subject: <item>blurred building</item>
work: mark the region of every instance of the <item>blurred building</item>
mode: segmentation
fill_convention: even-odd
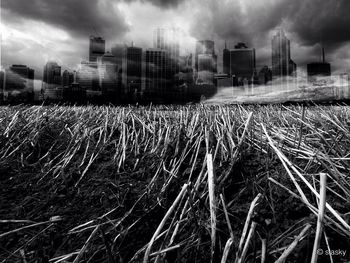
[[[112,47],[111,52],[115,59],[115,63],[120,69],[122,66],[122,64],[126,48],[126,46],[122,44],[117,44]]]
[[[272,81],[272,73],[271,69],[267,66],[265,65],[259,72],[258,77],[258,81],[260,85],[265,85]]]
[[[101,89],[99,80],[98,67],[98,63],[96,62],[92,62],[82,61],[77,72],[77,82],[80,86],[82,89],[86,90],[87,95],[91,97],[98,96],[102,95],[101,94]]]
[[[196,46],[195,61],[196,81],[198,84],[202,84],[214,85],[214,76],[217,72],[217,56],[215,53],[215,45],[214,41],[208,40],[201,40],[196,42]]]
[[[225,46],[223,52],[223,73],[228,75],[232,74],[230,72],[230,62],[231,64],[230,57],[230,51],[227,47],[227,43],[225,40]]]
[[[4,85],[4,100],[12,102],[31,102],[34,98],[34,70],[24,65],[13,65],[5,70]]]
[[[43,98],[46,100],[53,100],[57,101],[62,99],[62,95],[61,68],[56,62],[50,61],[48,62],[47,62],[44,68],[43,75],[43,81],[42,86]]]
[[[320,62],[315,62],[307,64],[307,69],[308,81],[312,83],[316,81],[320,77],[327,77],[331,76],[331,64],[326,62],[324,48],[322,48],[322,61]]]
[[[218,89],[223,88],[231,87],[234,86],[234,78],[228,74],[222,73],[224,74],[216,74],[214,77],[217,84]]]
[[[74,81],[72,84],[63,88],[63,99],[65,102],[76,103],[85,103],[87,100],[87,94],[86,89],[80,86],[79,83],[78,83]]]
[[[251,49],[247,47],[244,43],[238,43],[234,49],[228,49],[225,45],[223,61],[224,73],[237,78],[239,83],[243,83],[247,82],[251,84],[253,82],[255,73],[256,61],[255,49]]]
[[[281,78],[287,76],[291,76],[296,77],[297,66],[291,58],[290,45],[290,41],[285,35],[283,29],[280,29],[272,39],[272,73],[274,78]]]
[[[197,56],[198,60],[198,66],[197,79],[197,83],[214,84],[214,75],[216,71],[215,64],[216,64],[212,54],[200,54]]]
[[[100,37],[90,36],[89,55],[89,62],[97,62],[105,53],[105,41],[104,39]]]
[[[74,81],[74,73],[70,72],[67,70],[65,70],[62,74],[62,85],[63,87],[67,87],[71,85]]]
[[[132,46],[126,48],[125,51],[123,60],[122,65],[122,94],[125,99],[132,100],[141,95],[142,89],[141,91],[142,85],[142,56],[143,58],[142,48]]]
[[[167,83],[168,87],[168,91],[172,90],[176,90],[176,89],[179,84],[180,60],[180,33],[179,29],[175,28],[159,28],[154,31],[154,48],[162,50],[168,53],[167,58],[165,62],[166,75],[166,79],[171,79],[171,81]]]
[[[116,102],[115,101],[117,100],[118,92],[119,92],[118,85],[118,67],[116,63],[116,59],[114,55],[108,52],[107,53],[103,55],[101,59],[101,63],[99,67],[99,74],[100,84],[103,96],[110,101]]]
[[[164,98],[166,94],[169,80],[167,74],[167,63],[169,59],[169,53],[162,49],[147,49],[145,52],[145,59],[144,92],[146,99],[155,102],[161,102]]]
[[[217,56],[215,53],[215,45],[214,41],[210,40],[199,40],[201,41],[197,41],[196,45],[195,60],[195,69],[198,73],[199,69],[199,55],[202,54],[211,55],[212,57],[213,63],[212,67],[215,74],[217,71]]]

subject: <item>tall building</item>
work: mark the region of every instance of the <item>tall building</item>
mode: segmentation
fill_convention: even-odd
[[[322,50],[322,62],[315,62],[307,64],[307,69],[308,81],[310,82],[314,82],[316,81],[318,77],[327,77],[331,76],[331,64],[326,62],[325,57],[325,52],[323,47]]]
[[[230,52],[228,48],[227,49],[227,44],[225,40],[225,47],[223,51],[223,73],[229,75],[230,75]]]
[[[103,55],[101,59],[101,63],[99,67],[99,76],[101,89],[104,96],[113,96],[108,98],[110,100],[115,100],[117,95],[118,87],[118,77],[117,73],[118,71],[118,67],[116,63],[116,59],[114,55],[108,52],[107,53]]]
[[[169,54],[165,50],[159,49],[148,49],[145,53],[145,78],[144,82],[145,88],[144,87],[145,96],[149,99],[153,101],[157,100],[161,100],[166,94],[169,79],[167,77],[167,71],[166,66]]]
[[[126,50],[126,46],[122,44],[116,44],[111,50],[112,55],[115,57],[115,61],[117,68],[118,72],[117,73],[117,78],[119,90],[122,86],[122,72],[123,60],[125,56]]]
[[[238,43],[233,49],[228,50],[225,46],[224,55],[224,73],[231,76],[235,76],[238,80],[238,82],[244,82],[244,81],[249,83],[253,82],[256,66],[256,60],[255,49],[249,48],[243,43]]]
[[[198,54],[197,58],[198,62],[197,83],[212,84],[214,84],[214,75],[216,70],[215,65],[216,64],[212,54]]]
[[[50,61],[49,63],[48,61],[44,68],[43,77],[43,82],[48,85],[61,85],[61,67],[55,62]]]
[[[142,48],[132,46],[126,48],[123,60],[122,67],[122,86],[123,91],[122,92],[125,97],[126,95],[128,99],[133,99],[136,95],[141,93],[142,77]]]
[[[99,83],[98,64],[97,62],[92,62],[82,61],[79,67],[77,74],[77,84],[78,82],[81,88],[86,90],[88,94],[96,94],[101,91]]]
[[[42,91],[44,95],[44,99],[58,100],[62,99],[61,72],[61,67],[55,62],[51,61],[47,62],[47,63],[44,68],[43,75],[43,82],[42,86],[43,90]]]
[[[105,41],[104,39],[100,37],[90,36],[89,56],[89,62],[97,62],[105,53]]]
[[[212,67],[215,72],[213,73],[216,73],[217,63],[217,56],[215,53],[215,45],[214,41],[210,40],[199,40],[201,41],[197,41],[196,45],[195,58],[195,68],[198,73],[199,69],[199,55],[203,54],[206,55],[211,55],[213,63]]]
[[[62,74],[62,85],[63,87],[67,87],[71,85],[74,81],[74,73],[70,72],[67,70],[65,70]]]
[[[168,29],[162,28],[157,28],[154,33],[154,48],[166,51],[168,54],[168,58],[166,61],[166,71],[167,79],[170,78],[173,80],[168,84],[168,87],[170,89],[178,85],[180,68],[180,34],[179,29],[175,28]]]
[[[25,102],[32,101],[34,97],[34,70],[24,65],[13,65],[5,71],[4,95],[4,99],[12,101],[18,101]]]
[[[214,41],[210,40],[201,40],[196,42],[195,60],[196,82],[201,84],[203,83],[211,85],[215,84],[214,83],[214,76],[217,71],[217,56],[215,53],[215,45]]]
[[[115,59],[115,64],[120,68],[122,67],[123,59],[125,55],[126,47],[125,45],[121,44],[117,44],[112,47],[111,52]]]
[[[274,78],[279,78],[287,76],[296,76],[296,65],[291,58],[290,45],[290,41],[285,35],[283,29],[280,29],[272,39],[272,73]]]

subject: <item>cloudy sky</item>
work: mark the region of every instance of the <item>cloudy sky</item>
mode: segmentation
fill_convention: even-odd
[[[182,31],[183,52],[193,52],[195,39],[214,39],[220,60],[225,39],[231,48],[238,42],[246,42],[248,46],[256,48],[258,67],[271,64],[271,38],[276,28],[283,27],[291,43],[292,58],[302,69],[307,62],[318,61],[320,57],[320,44],[323,43],[326,49],[327,60],[332,63],[333,73],[350,72],[350,0],[344,0],[155,0],[1,0],[1,57],[2,67],[7,67],[12,64],[27,64],[36,70],[36,77],[40,78],[43,66],[49,60],[55,60],[64,68],[75,69],[80,61],[88,58],[88,36],[95,34],[103,36],[107,41],[108,50],[114,43],[124,43],[129,44],[134,41],[135,45],[147,48],[152,46],[153,30],[158,27],[179,27]]]

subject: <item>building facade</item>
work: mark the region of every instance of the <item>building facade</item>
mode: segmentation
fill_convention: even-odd
[[[283,30],[279,29],[272,39],[272,73],[274,78],[280,78],[288,76],[296,76],[297,66],[291,58],[290,44],[290,40],[286,36]]]
[[[133,100],[135,97],[140,95],[142,91],[142,56],[143,58],[142,48],[132,46],[126,48],[123,60],[122,67],[122,94],[124,98]]]
[[[98,61],[105,53],[105,41],[104,39],[100,37],[90,36],[89,55],[89,62],[98,62]]]

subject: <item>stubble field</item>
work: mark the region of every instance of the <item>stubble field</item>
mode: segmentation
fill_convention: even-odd
[[[346,106],[226,106],[191,105],[178,107],[102,107],[20,106],[0,107],[0,262],[246,262],[314,262],[318,253],[318,262],[350,262],[350,107]]]

